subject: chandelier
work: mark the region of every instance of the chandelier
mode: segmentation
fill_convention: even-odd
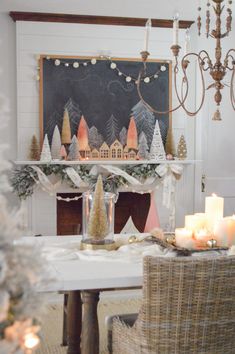
[[[139,74],[137,82],[137,90],[140,98],[144,105],[153,112],[159,114],[165,114],[173,112],[182,107],[188,116],[195,116],[201,109],[204,103],[206,90],[213,89],[215,90],[214,98],[217,108],[213,116],[212,120],[221,120],[221,116],[219,108],[222,100],[222,96],[221,92],[227,85],[222,82],[227,72],[231,71],[230,90],[230,98],[232,107],[235,111],[235,96],[233,87],[235,72],[235,49],[229,49],[222,61],[222,53],[221,40],[228,36],[231,30],[232,16],[232,9],[231,11],[232,0],[228,0],[225,30],[222,27],[222,14],[225,9],[224,0],[212,0],[213,4],[213,10],[215,17],[215,29],[211,29],[211,19],[210,0],[207,0],[206,23],[206,37],[212,37],[215,41],[215,58],[213,61],[207,51],[203,49],[198,53],[187,53],[189,38],[189,34],[188,30],[186,31],[185,46],[185,52],[181,61],[179,61],[179,54],[181,48],[178,43],[179,18],[178,13],[173,19],[173,44],[171,48],[175,61],[173,69],[174,88],[178,102],[177,106],[170,110],[166,111],[160,111],[156,108],[151,107],[144,99],[141,92],[141,79],[146,73],[146,63],[149,55],[148,48],[148,42],[149,32],[151,24],[149,19],[146,24],[145,43],[145,49],[141,53],[143,63],[143,67]],[[188,110],[185,105],[189,94],[189,82],[187,72],[188,67],[190,63],[190,58],[195,58],[197,62],[199,69],[202,87],[202,94],[199,106],[195,111]],[[198,7],[199,14],[197,21],[198,35],[201,36],[201,6]],[[206,86],[204,76],[207,71],[213,80],[209,86]],[[180,65],[182,70],[181,88],[178,89],[177,79],[180,71]]]

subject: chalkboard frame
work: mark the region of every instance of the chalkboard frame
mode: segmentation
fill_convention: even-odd
[[[63,55],[41,54],[39,58],[39,67],[38,65],[39,73],[39,78],[40,82],[39,87],[39,118],[40,140],[40,145],[42,146],[44,135],[44,123],[43,125],[44,119],[44,93],[43,89],[44,85],[43,68],[43,63],[45,59],[49,58],[53,60],[58,59],[64,60],[68,59],[73,60],[83,60],[88,61],[92,59],[103,60],[107,61],[107,58],[103,58],[95,56],[87,56]],[[168,95],[169,99],[168,106],[170,111],[172,109],[172,61],[168,59],[164,60],[165,59],[148,59],[148,62],[153,63],[167,64],[169,67],[168,74],[169,72],[168,81],[169,84],[168,89]],[[141,58],[132,58],[112,57],[112,61],[116,62],[120,61],[133,62],[141,62]],[[168,130],[172,130],[172,113],[170,112],[169,117]]]

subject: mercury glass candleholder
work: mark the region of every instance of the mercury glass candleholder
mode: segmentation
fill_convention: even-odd
[[[81,244],[81,249],[89,249],[94,250],[101,249],[112,250],[116,248],[114,240],[114,211],[115,207],[116,195],[112,193],[107,192],[103,193],[103,197],[98,199],[94,193],[89,191],[84,193],[83,194],[83,236]]]

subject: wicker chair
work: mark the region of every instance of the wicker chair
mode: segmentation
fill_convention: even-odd
[[[174,258],[154,257],[145,257],[144,262],[144,277],[142,306],[135,322],[131,319],[133,325],[132,327],[125,323],[125,318],[114,317],[112,328],[112,346],[114,354],[199,354],[235,354],[235,256],[217,256],[208,258],[200,257],[178,257]]]

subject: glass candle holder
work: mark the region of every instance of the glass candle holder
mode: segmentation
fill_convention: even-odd
[[[88,192],[83,193],[83,230],[82,249],[105,249],[110,250],[115,249],[114,234],[114,211],[116,198],[116,194],[105,192],[103,200],[95,200],[93,192],[88,191]]]

